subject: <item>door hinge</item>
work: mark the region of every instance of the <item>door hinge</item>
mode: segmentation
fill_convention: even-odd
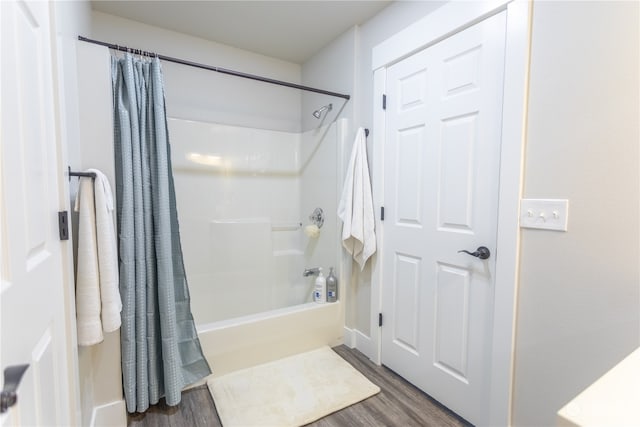
[[[381,327],[382,327],[383,323],[383,317],[382,313],[379,313],[378,320],[378,326]]]
[[[383,110],[386,110],[387,100],[386,94],[383,94],[382,97],[382,106]]]
[[[64,241],[69,239],[68,211],[60,211],[62,212],[58,212],[58,218],[59,232],[60,240]]]
[[[381,221],[384,221],[385,217],[385,210],[384,206],[381,206],[380,211],[380,217]]]

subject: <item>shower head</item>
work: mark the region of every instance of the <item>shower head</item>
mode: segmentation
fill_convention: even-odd
[[[324,111],[331,111],[332,109],[332,104],[327,104],[329,105],[326,105],[317,110],[316,110],[312,113],[313,115],[316,119],[320,119],[321,116]]]

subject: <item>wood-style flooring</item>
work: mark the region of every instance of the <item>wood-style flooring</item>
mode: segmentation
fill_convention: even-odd
[[[400,426],[405,427],[413,426],[420,427],[435,426],[440,427],[467,426],[471,425],[453,413],[386,367],[377,366],[361,353],[344,346],[333,348],[337,353],[373,382],[381,388],[381,393],[342,410],[329,415],[308,425],[314,427],[377,426],[382,427]],[[206,385],[184,391],[181,403],[175,407],[169,407],[162,401],[143,414],[129,415],[128,427],[222,427],[214,403]]]

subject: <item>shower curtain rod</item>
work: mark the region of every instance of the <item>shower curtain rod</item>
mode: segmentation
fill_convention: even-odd
[[[137,53],[144,55],[157,57],[161,60],[180,64],[239,77],[263,82],[317,93],[342,98],[349,101],[350,95],[325,90],[274,79],[256,75],[245,73],[219,67],[212,66],[172,57],[137,49],[130,48],[87,38],[82,36],[78,36],[78,40],[108,47],[108,48],[124,52]]]

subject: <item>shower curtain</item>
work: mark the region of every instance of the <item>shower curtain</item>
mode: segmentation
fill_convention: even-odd
[[[119,231],[120,287],[123,302],[121,340],[123,383],[128,412],[142,412],[164,396],[167,404],[173,406],[180,402],[182,388],[211,374],[211,370],[203,355],[190,308],[190,299],[184,267],[179,233],[167,127],[162,74],[159,59],[138,58],[127,53],[123,58],[112,57],[112,83],[114,100],[114,128],[118,227]]]

